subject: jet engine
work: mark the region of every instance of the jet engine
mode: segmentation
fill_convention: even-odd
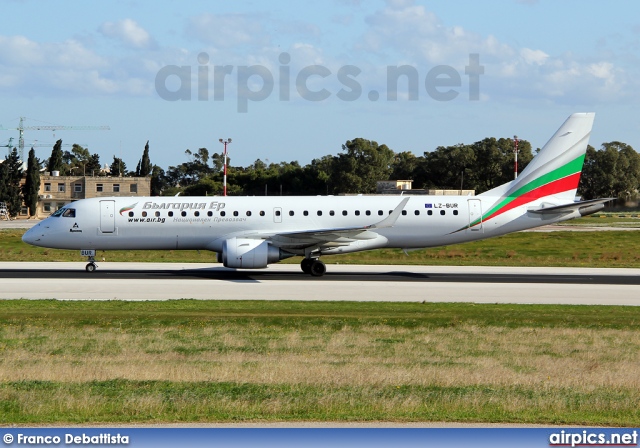
[[[226,239],[223,243],[221,260],[225,267],[236,268],[265,268],[268,264],[277,262],[294,255],[283,251],[280,249],[271,245],[267,241],[258,239],[238,238],[234,238]]]

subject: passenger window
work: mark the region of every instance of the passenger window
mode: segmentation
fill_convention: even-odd
[[[342,213],[343,216],[347,216],[347,214],[348,214],[346,210],[343,210]]]
[[[158,211],[156,211],[155,214],[156,217],[160,217],[160,212]]]
[[[406,210],[402,210],[402,215],[407,215],[407,211]]]
[[[208,211],[207,214],[207,216],[211,217],[213,215],[212,211]]]
[[[372,215],[371,214],[371,211],[370,210],[366,210],[365,214],[368,216]]]
[[[454,210],[453,213],[454,215],[458,215],[458,210]]]
[[[147,212],[145,211],[142,212],[142,217],[147,217]]]
[[[331,215],[329,216],[334,216],[335,214],[336,213],[332,210],[330,210],[329,214]]]
[[[441,210],[440,213],[440,215],[445,215],[445,210]]]
[[[187,216],[187,212],[186,211],[182,211],[181,214],[182,217],[186,217]]]
[[[306,216],[308,216],[309,213],[306,209],[304,212],[303,210],[303,215]]]
[[[220,216],[222,217],[226,216],[226,212],[224,211],[220,211]]]
[[[415,210],[414,213],[417,217],[418,216],[420,215],[420,210]]]
[[[131,210],[128,214],[129,217],[133,217],[134,216],[134,212],[132,211]]]
[[[194,214],[195,217],[199,217],[200,214],[199,211],[195,211]]]
[[[259,214],[261,216],[265,216],[265,211],[260,211]]]
[[[168,214],[169,217],[173,217],[174,214],[173,211],[169,211]]]
[[[246,214],[246,216],[250,217],[252,214],[252,212],[251,211],[247,211]]]
[[[68,208],[67,210],[66,208],[62,216],[65,217],[72,217],[72,218],[76,217],[75,210],[76,209],[72,209]]]
[[[234,214],[232,215],[237,217],[239,215],[238,211],[234,211],[233,213]]]
[[[294,211],[290,210],[292,211],[289,211],[289,216],[294,216]]]
[[[322,211],[318,210],[317,213],[318,216],[322,216]]]
[[[356,210],[355,213],[356,216],[360,216],[360,211],[358,210]]]
[[[378,215],[381,216],[383,215],[383,211],[382,210],[378,210]]]
[[[275,212],[275,216],[281,216],[281,212],[280,210],[276,210]]]
[[[427,213],[430,217],[433,213],[433,211],[432,210],[428,210]]]

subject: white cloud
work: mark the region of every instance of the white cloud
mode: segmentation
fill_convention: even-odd
[[[218,48],[229,48],[246,45],[256,45],[260,46],[268,44],[269,39],[263,27],[261,18],[255,15],[237,14],[225,14],[219,15],[207,13],[202,14],[188,19],[186,32],[190,36],[197,39],[206,44],[213,45]]]
[[[127,46],[138,49],[144,49],[153,47],[156,45],[149,33],[132,19],[124,19],[116,22],[106,22],[101,25],[99,29],[100,33],[107,37],[115,39],[120,41]]]
[[[22,96],[47,95],[59,93],[70,94],[107,95],[116,93],[139,94],[144,90],[138,86],[141,80],[150,86],[144,94],[150,94],[153,78],[150,72],[139,69],[140,62],[130,63],[124,59],[112,59],[99,55],[76,40],[71,39],[63,42],[36,42],[23,36],[0,36],[0,88],[6,89],[9,94]],[[145,75],[150,81],[144,80]]]
[[[541,50],[532,50],[528,48],[522,48],[520,51],[520,55],[528,65],[529,64],[543,65],[550,56]]]
[[[520,48],[503,42],[495,36],[483,35],[455,24],[444,24],[434,13],[411,1],[387,0],[387,6],[375,12],[366,18],[367,29],[356,48],[389,62],[396,58],[416,67],[431,67],[441,64],[453,66],[462,76],[470,54],[479,54],[484,73],[480,79],[481,96],[506,99],[544,99],[561,102],[582,104],[617,101],[628,97],[623,95],[623,87],[629,83],[630,75],[615,60],[615,55],[609,54],[594,61],[589,55],[553,54],[538,48]]]

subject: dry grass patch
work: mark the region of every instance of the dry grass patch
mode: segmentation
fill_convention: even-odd
[[[483,327],[466,324],[453,327],[422,329],[397,328],[379,324],[354,327],[346,326],[337,330],[325,326],[324,331],[282,330],[249,326],[224,324],[199,327],[159,329],[147,332],[109,327],[77,328],[5,327],[2,332],[0,375],[1,381],[58,381],[69,382],[102,381],[114,379],[184,381],[232,381],[263,384],[300,384],[334,386],[436,385],[446,387],[476,385],[541,387],[569,387],[587,391],[602,387],[640,389],[640,333],[636,331],[608,329]]]

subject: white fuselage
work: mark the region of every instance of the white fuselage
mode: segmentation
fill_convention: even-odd
[[[389,215],[407,196],[379,196],[213,197],[117,197],[86,199],[67,205],[75,210],[74,216],[52,216],[33,227],[24,236],[24,241],[34,245],[61,249],[132,250],[168,249],[221,251],[225,240],[235,237],[277,239],[286,243],[286,233],[363,227],[377,224]],[[383,247],[398,248],[420,248],[446,245],[481,239],[570,219],[579,215],[535,215],[527,213],[527,209],[537,204],[518,207],[473,227],[467,227],[500,198],[479,196],[410,196],[399,217],[392,227],[374,229],[370,236],[365,232],[355,241],[322,246],[321,254],[352,252]],[[302,256],[305,251],[290,244],[287,250]]]

